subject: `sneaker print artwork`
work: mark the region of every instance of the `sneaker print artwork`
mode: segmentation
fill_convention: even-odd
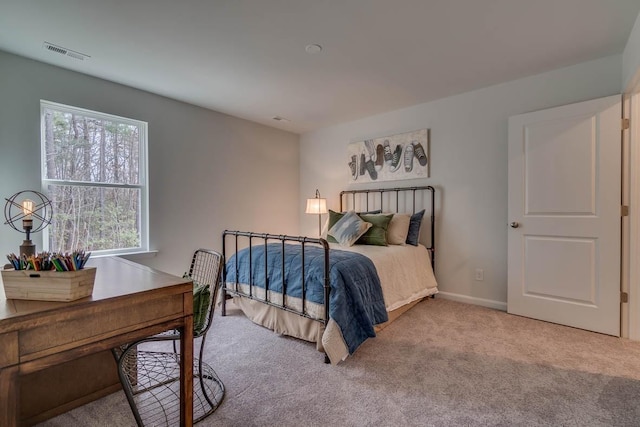
[[[349,144],[348,149],[347,165],[350,177],[350,182],[365,182],[399,180],[430,177],[430,129],[422,129],[411,132],[354,142]]]

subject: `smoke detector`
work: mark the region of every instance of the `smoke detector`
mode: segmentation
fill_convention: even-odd
[[[42,46],[48,51],[56,53],[70,57],[75,59],[82,60],[89,59],[90,56],[82,53],[53,44],[45,41]]]

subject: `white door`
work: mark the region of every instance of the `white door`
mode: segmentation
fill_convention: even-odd
[[[508,174],[508,264],[508,312],[515,314],[612,335],[620,336],[620,254],[621,200],[621,97],[619,95],[515,116],[509,119]]]

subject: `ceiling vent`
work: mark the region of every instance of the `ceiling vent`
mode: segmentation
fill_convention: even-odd
[[[80,60],[84,60],[90,58],[90,56],[85,54],[68,49],[51,43],[45,41],[43,46],[46,50],[70,57],[76,59]]]

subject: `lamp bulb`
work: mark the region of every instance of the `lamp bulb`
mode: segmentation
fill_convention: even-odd
[[[29,199],[25,199],[22,203],[23,214],[24,214],[26,219],[31,219],[31,215],[33,212],[33,207],[34,203],[33,201]]]

